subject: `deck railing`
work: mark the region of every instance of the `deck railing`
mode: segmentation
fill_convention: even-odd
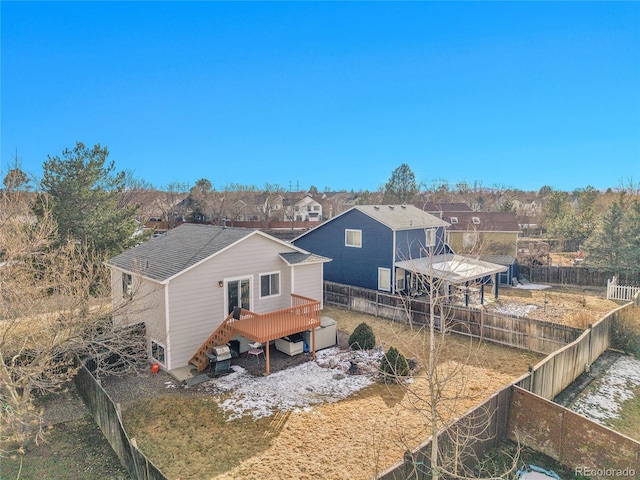
[[[202,371],[208,366],[209,362],[207,355],[216,345],[221,345],[229,341],[236,332],[246,335],[245,330],[250,330],[250,339],[262,343],[305,330],[314,328],[320,325],[321,305],[320,301],[298,295],[291,294],[291,307],[262,314],[257,313],[244,309],[231,313],[202,345],[190,360],[189,363],[197,367],[198,371]],[[300,317],[306,317],[310,320],[301,327]]]
[[[263,342],[276,338],[278,338],[296,333],[300,331],[300,316],[307,317],[309,321],[307,326],[309,330],[320,325],[321,305],[319,301],[303,297],[293,294],[291,299],[293,306],[288,308],[269,312],[264,314],[257,315],[259,321],[257,332]]]
[[[291,308],[294,313],[312,318],[315,320],[319,321],[321,313],[321,306],[320,301],[310,298],[302,296],[295,294],[291,294]]]

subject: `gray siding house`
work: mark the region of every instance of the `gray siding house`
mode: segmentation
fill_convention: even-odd
[[[203,343],[237,307],[260,314],[291,307],[293,294],[322,301],[323,264],[330,259],[310,253],[257,230],[190,224],[184,224],[125,252],[111,259],[107,263],[111,270],[112,295],[116,322],[123,325],[145,322],[147,330],[149,355],[167,371],[187,366],[190,359]],[[248,339],[239,339],[242,352],[247,350]]]

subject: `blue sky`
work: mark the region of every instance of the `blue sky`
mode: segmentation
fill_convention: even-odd
[[[39,177],[46,155],[58,155],[77,141],[107,146],[118,170],[128,170],[159,188],[173,182],[192,183],[206,177],[218,188],[230,183],[325,189],[374,190],[384,184],[396,167],[405,162],[428,187],[436,180],[535,190],[546,184],[565,191],[590,185],[601,189],[640,179],[640,2],[350,2],[180,2],[1,2],[1,161],[3,173],[18,154],[22,169]]]

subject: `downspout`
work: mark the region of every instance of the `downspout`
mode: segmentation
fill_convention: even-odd
[[[290,265],[291,274],[290,275],[291,278],[290,283],[290,293],[291,295],[295,293],[295,269],[294,265]],[[291,301],[293,302],[293,298]]]
[[[171,369],[171,359],[170,334],[170,323],[169,300],[169,282],[165,286],[165,299],[164,297],[165,305],[165,327],[166,341],[165,339],[166,351],[165,353],[166,357],[166,367],[169,372]]]
[[[395,263],[396,255],[396,231],[392,229],[393,239],[392,262],[391,274],[390,278],[391,286],[390,290],[392,294],[396,293],[395,283],[396,271]]]

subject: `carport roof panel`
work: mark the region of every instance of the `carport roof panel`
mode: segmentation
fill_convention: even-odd
[[[396,267],[434,277],[456,284],[474,280],[498,273],[505,272],[509,269],[504,266],[459,255],[439,255],[432,257],[423,257],[394,263]]]

